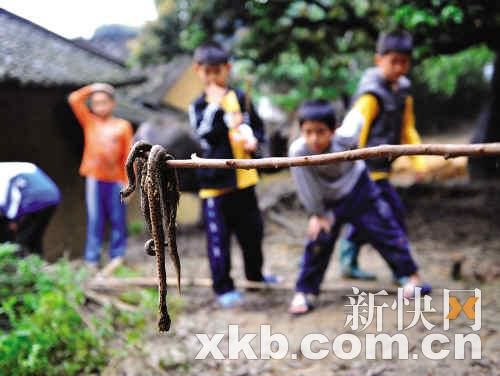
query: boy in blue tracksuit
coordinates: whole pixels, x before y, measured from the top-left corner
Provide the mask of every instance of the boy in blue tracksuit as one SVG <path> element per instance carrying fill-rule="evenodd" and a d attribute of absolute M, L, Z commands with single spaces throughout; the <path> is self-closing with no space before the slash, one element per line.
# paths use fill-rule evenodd
<path fill-rule="evenodd" d="M 17 243 L 21 246 L 20 254 L 36 253 L 41 256 L 43 255 L 43 239 L 44 233 L 61 199 L 61 193 L 53 180 L 34 164 L 25 162 L 0 162 L 0 241 L 12 241 Z"/>
<path fill-rule="evenodd" d="M 416 287 L 422 287 L 422 293 L 430 292 L 430 285 L 422 285 L 417 272 L 418 268 L 411 255 L 407 237 L 390 206 L 382 197 L 381 189 L 370 179 L 364 160 L 340 162 L 321 166 L 293 167 L 291 170 L 300 200 L 310 215 L 308 226 L 308 241 L 305 248 L 303 261 L 296 285 L 296 292 L 290 306 L 289 312 L 293 314 L 304 314 L 312 308 L 312 297 L 319 294 L 320 286 L 330 259 L 341 226 L 348 222 L 355 225 L 363 238 L 375 247 L 391 267 L 397 277 L 407 279 L 403 287 L 405 297 L 413 297 Z M 357 147 L 360 128 L 347 127 L 343 126 L 336 130 L 336 121 L 334 109 L 329 102 L 321 100 L 305 101 L 298 110 L 301 136 L 290 145 L 289 154 L 294 157 L 342 151 Z"/>
<path fill-rule="evenodd" d="M 355 103 L 343 122 L 343 126 L 360 129 L 358 143 L 358 147 L 367 147 L 385 144 L 420 144 L 420 138 L 416 130 L 410 82 L 406 76 L 410 68 L 413 45 L 411 35 L 403 30 L 389 33 L 382 33 L 378 40 L 375 58 L 376 66 L 366 70 L 359 84 L 355 98 Z M 377 158 L 366 161 L 371 177 L 381 191 L 384 198 L 389 204 L 401 228 L 406 231 L 404 207 L 396 191 L 389 181 L 389 175 L 391 168 L 391 161 L 386 158 Z M 341 272 L 344 277 L 364 279 L 373 279 L 374 275 L 360 269 L 357 260 L 359 249 L 364 241 L 355 227 L 348 226 L 347 236 L 340 240 L 339 254 L 341 267 Z M 422 156 L 411 156 L 411 162 L 419 180 L 427 168 Z"/>
<path fill-rule="evenodd" d="M 263 224 L 254 188 L 259 179 L 256 170 L 232 169 L 201 169 L 197 171 L 200 189 L 199 195 L 203 202 L 202 207 L 207 239 L 207 248 L 213 283 L 213 288 L 222 307 L 232 307 L 242 302 L 242 294 L 235 289 L 230 273 L 231 262 L 230 253 L 230 236 L 234 232 L 243 251 L 246 278 L 251 281 L 273 281 L 271 277 L 265 278 L 262 273 L 263 258 L 262 251 Z M 259 143 L 264 142 L 264 124 L 243 91 L 228 86 L 230 68 L 229 55 L 221 45 L 211 42 L 199 46 L 194 53 L 194 69 L 205 86 L 204 92 L 191 104 L 189 111 L 191 126 L 199 140 L 204 158 L 252 158 L 257 149 Z"/>

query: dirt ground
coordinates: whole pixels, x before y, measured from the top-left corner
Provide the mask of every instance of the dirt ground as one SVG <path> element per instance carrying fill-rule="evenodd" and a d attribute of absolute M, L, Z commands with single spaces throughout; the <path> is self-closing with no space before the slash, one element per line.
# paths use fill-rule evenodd
<path fill-rule="evenodd" d="M 286 311 L 294 291 L 290 289 L 245 292 L 244 306 L 226 310 L 218 308 L 211 289 L 202 287 L 184 289 L 181 298 L 183 309 L 173 322 L 171 330 L 167 335 L 159 335 L 153 322 L 143 337 L 142 355 L 130 355 L 106 371 L 105 375 L 232 375 L 236 376 L 271 375 L 305 376 L 310 375 L 500 375 L 500 285 L 500 184 L 477 185 L 467 181 L 466 158 L 446 160 L 439 157 L 426 157 L 429 169 L 428 182 L 412 186 L 412 175 L 407 173 L 410 166 L 408 159 L 399 158 L 393 166 L 400 193 L 407 208 L 407 221 L 412 249 L 424 279 L 433 284 L 432 305 L 436 312 L 425 312 L 424 317 L 436 327 L 429 331 L 420 320 L 409 329 L 398 331 L 396 312 L 385 311 L 381 323 L 383 332 L 390 335 L 401 333 L 407 336 L 409 344 L 409 360 L 384 359 L 379 347 L 374 360 L 367 360 L 365 334 L 376 333 L 375 323 L 362 332 L 345 325 L 352 308 L 346 295 L 352 294 L 352 285 L 363 291 L 375 293 L 386 288 L 391 294 L 377 297 L 376 304 L 392 304 L 397 297 L 389 270 L 377 252 L 367 245 L 359 254 L 362 267 L 377 274 L 377 281 L 363 283 L 339 278 L 338 255 L 333 255 L 323 286 L 327 291 L 322 292 L 315 311 L 303 317 L 291 317 Z M 268 176 L 258 185 L 259 202 L 264 214 L 265 226 L 264 250 L 265 254 L 265 272 L 281 275 L 284 284 L 291 285 L 295 282 L 303 249 L 307 219 L 297 200 L 289 174 L 285 172 Z M 481 360 L 471 359 L 470 348 L 466 348 L 464 360 L 454 360 L 454 335 L 471 333 L 471 322 L 463 313 L 451 323 L 448 332 L 443 330 L 443 289 L 476 289 L 481 289 L 481 329 L 477 332 L 481 340 Z M 196 221 L 199 204 L 191 195 L 183 195 L 179 215 L 178 245 L 182 260 L 183 275 L 191 277 L 210 277 L 202 229 L 185 223 Z M 287 354 L 283 359 L 262 359 L 259 334 L 251 342 L 258 359 L 248 360 L 240 353 L 238 359 L 228 359 L 228 330 L 232 324 L 237 325 L 240 338 L 249 333 L 259 333 L 262 325 L 270 325 L 271 334 L 280 333 L 287 337 L 289 346 Z M 343 360 L 332 354 L 332 342 L 340 334 L 355 334 L 362 343 L 362 354 L 351 360 Z M 155 275 L 154 261 L 142 253 L 144 238 L 133 238 L 127 256 L 129 265 L 146 276 Z M 431 360 L 422 355 L 422 342 L 429 333 L 445 333 L 452 341 L 440 348 L 451 350 L 449 356 L 441 360 Z M 217 333 L 225 334 L 219 347 L 226 359 L 194 359 L 202 346 L 196 335 L 202 333 L 211 337 Z M 327 337 L 328 343 L 311 345 L 312 351 L 329 350 L 328 356 L 320 360 L 308 360 L 300 348 L 301 340 L 310 333 L 319 333 Z M 427 143 L 466 143 L 470 137 L 470 126 L 464 126 L 454 132 L 424 139 Z M 232 277 L 240 282 L 244 276 L 240 250 L 234 240 L 232 254 Z M 452 264 L 461 259 L 461 279 L 451 279 Z M 405 308 L 404 322 L 407 327 L 413 316 L 412 305 Z M 435 352 L 441 347 L 431 346 Z M 170 288 L 171 293 L 176 294 L 175 288 Z M 173 272 L 168 264 L 169 276 Z"/>
<path fill-rule="evenodd" d="M 410 238 L 414 256 L 420 265 L 423 278 L 433 284 L 432 306 L 437 312 L 425 314 L 425 318 L 437 326 L 429 332 L 420 321 L 410 329 L 398 332 L 395 312 L 389 311 L 382 321 L 384 332 L 390 334 L 401 333 L 408 336 L 410 351 L 410 360 L 383 360 L 379 348 L 375 360 L 365 360 L 365 333 L 375 333 L 375 326 L 371 325 L 364 331 L 356 331 L 344 325 L 351 310 L 346 295 L 351 293 L 351 285 L 374 292 L 384 289 L 394 290 L 390 273 L 384 262 L 376 251 L 367 246 L 361 252 L 360 262 L 363 267 L 376 273 L 378 281 L 361 283 L 340 279 L 337 254 L 333 256 L 323 286 L 335 290 L 322 293 L 317 308 L 311 314 L 296 318 L 287 314 L 287 308 L 293 292 L 280 290 L 245 292 L 244 306 L 225 310 L 217 307 L 211 290 L 203 287 L 185 289 L 181 298 L 185 307 L 173 323 L 171 331 L 165 335 L 156 334 L 153 322 L 150 332 L 144 334 L 144 352 L 148 357 L 129 356 L 120 366 L 105 374 L 134 375 L 158 374 L 179 375 L 340 375 L 394 375 L 398 374 L 419 375 L 500 375 L 500 323 L 497 316 L 500 311 L 500 240 L 498 236 L 500 228 L 500 185 L 479 186 L 456 182 L 424 184 L 405 188 L 400 191 L 407 207 Z M 285 173 L 270 178 L 260 189 L 261 203 L 265 208 L 265 270 L 282 276 L 285 283 L 294 283 L 304 242 L 306 218 L 293 193 L 290 177 Z M 453 322 L 449 332 L 442 332 L 443 288 L 450 289 L 482 289 L 482 328 L 478 331 L 482 345 L 482 360 L 473 360 L 467 350 L 465 360 L 453 360 L 453 350 L 448 357 L 438 361 L 425 358 L 420 350 L 422 341 L 428 333 L 445 333 L 451 338 L 457 333 L 468 334 L 470 322 L 463 315 Z M 271 333 L 282 333 L 289 339 L 289 352 L 283 360 L 246 360 L 241 352 L 239 359 L 227 360 L 228 330 L 230 324 L 238 324 L 240 337 L 247 333 L 259 333 L 260 325 L 271 324 Z M 194 226 L 181 226 L 178 239 L 184 276 L 210 277 L 203 232 Z M 361 339 L 363 352 L 353 360 L 342 360 L 331 354 L 332 340 L 342 333 L 353 333 Z M 195 333 L 205 333 L 210 337 L 217 333 L 225 334 L 220 346 L 226 360 L 215 360 L 210 356 L 204 360 L 194 360 L 202 346 Z M 324 348 L 330 350 L 330 354 L 322 360 L 308 360 L 300 351 L 301 338 L 310 333 L 321 333 L 329 339 L 329 343 L 313 346 L 314 351 Z M 144 275 L 154 275 L 154 261 L 142 255 L 143 239 L 137 237 L 128 253 L 129 264 L 142 271 Z M 243 278 L 240 250 L 233 241 L 233 276 L 237 281 Z M 450 273 L 453 261 L 464 256 L 461 281 L 451 280 Z M 289 194 L 282 195 L 278 202 L 270 201 L 273 192 L 289 190 Z M 378 305 L 384 302 L 391 304 L 397 296 L 392 294 L 376 301 Z M 251 342 L 258 358 L 260 354 L 259 336 Z M 412 317 L 406 310 L 405 323 Z M 454 349 L 451 343 L 442 348 Z M 286 224 L 280 223 L 280 219 L 285 219 Z"/>

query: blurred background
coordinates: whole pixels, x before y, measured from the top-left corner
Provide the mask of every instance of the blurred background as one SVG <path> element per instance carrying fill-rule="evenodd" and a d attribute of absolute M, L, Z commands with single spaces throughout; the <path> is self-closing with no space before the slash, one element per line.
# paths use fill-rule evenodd
<path fill-rule="evenodd" d="M 500 43 L 495 36 L 500 26 L 497 1 L 339 1 L 193 0 L 95 1 L 77 2 L 52 0 L 41 2 L 22 0 L 1 0 L 0 5 L 0 120 L 4 124 L 0 160 L 23 160 L 35 162 L 51 176 L 62 189 L 64 200 L 47 236 L 52 249 L 49 259 L 67 250 L 76 256 L 82 247 L 84 230 L 83 181 L 76 173 L 81 154 L 83 141 L 81 131 L 66 102 L 67 93 L 89 82 L 105 81 L 118 87 L 118 115 L 132 122 L 135 128 L 147 121 L 173 128 L 187 128 L 187 106 L 201 90 L 201 85 L 191 68 L 191 53 L 202 42 L 214 39 L 233 51 L 233 80 L 251 93 L 259 112 L 267 123 L 270 155 L 283 155 L 293 127 L 293 111 L 303 98 L 318 97 L 334 100 L 341 115 L 349 104 L 351 96 L 364 69 L 372 64 L 375 39 L 380 31 L 401 26 L 413 32 L 416 47 L 411 75 L 415 92 L 417 127 L 424 136 L 446 135 L 446 142 L 484 142 L 500 140 L 500 128 L 497 121 L 500 90 L 496 64 Z M 482 178 L 498 177 L 497 160 L 491 158 L 469 163 L 471 176 Z M 465 159 L 454 165 L 438 163 L 445 175 L 466 175 Z M 74 235 L 63 240 L 54 231 L 55 226 L 64 232 L 73 230 Z M 186 154 L 189 150 L 171 150 L 176 154 Z"/>
<path fill-rule="evenodd" d="M 325 98 L 332 101 L 342 118 L 363 71 L 372 64 L 378 32 L 399 27 L 410 30 L 414 38 L 413 66 L 409 76 L 413 82 L 417 127 L 425 143 L 500 142 L 500 3 L 496 0 L 287 0 L 43 0 L 0 0 L 0 161 L 24 161 L 36 163 L 59 185 L 63 199 L 47 231 L 45 258 L 52 262 L 64 255 L 73 260 L 82 257 L 86 226 L 84 180 L 78 173 L 83 147 L 83 133 L 66 100 L 69 93 L 92 82 L 107 82 L 116 87 L 116 115 L 131 121 L 137 135 L 165 145 L 178 158 L 187 158 L 198 149 L 189 132 L 188 105 L 203 89 L 192 68 L 192 52 L 200 43 L 214 39 L 232 51 L 232 81 L 250 93 L 267 128 L 268 156 L 283 156 L 298 131 L 293 110 L 304 98 Z M 391 362 L 276 362 L 239 362 L 193 361 L 197 344 L 193 333 L 226 331 L 228 322 L 235 322 L 250 333 L 266 321 L 295 340 L 314 329 L 333 336 L 344 331 L 341 295 L 349 293 L 351 284 L 330 273 L 325 284 L 339 289 L 326 294 L 318 310 L 302 322 L 284 318 L 289 296 L 283 290 L 251 295 L 244 311 L 218 311 L 207 288 L 188 289 L 184 298 L 172 295 L 170 302 L 176 322 L 172 333 L 163 337 L 156 334 L 156 290 L 148 289 L 104 297 L 78 290 L 85 285 L 76 276 L 81 264 L 63 264 L 50 269 L 39 261 L 17 260 L 0 246 L 0 328 L 5 331 L 0 333 L 0 374 L 101 374 L 116 375 L 175 374 L 294 375 L 343 374 L 347 375 L 418 374 L 498 374 L 500 347 L 498 316 L 500 268 L 498 229 L 500 163 L 498 158 L 448 159 L 427 157 L 429 169 L 424 183 L 415 185 L 407 159 L 397 159 L 392 178 L 407 207 L 411 242 L 424 272 L 439 287 L 482 288 L 485 297 L 482 336 L 485 356 L 482 361 L 413 362 L 395 366 Z M 303 245 L 306 223 L 287 170 L 263 176 L 258 193 L 266 224 L 266 262 L 292 286 Z M 179 247 L 186 275 L 209 276 L 204 237 L 199 225 L 199 203 L 192 171 L 180 171 L 183 191 L 179 213 Z M 135 198 L 128 209 L 130 240 L 126 267 L 118 269 L 116 277 L 153 276 L 152 261 L 141 251 L 146 236 Z M 383 287 L 392 285 L 385 264 L 372 252 L 362 252 L 361 263 L 376 269 Z M 36 303 L 31 292 L 35 288 L 48 294 Z M 30 315 L 24 322 L 17 315 L 25 304 Z M 417 342 L 423 331 L 421 325 L 409 334 Z M 235 256 L 235 271 L 243 273 L 240 258 Z M 450 276 L 453 266 L 464 273 Z M 42 274 L 54 269 L 53 278 Z M 5 270 L 23 270 L 8 275 Z"/>

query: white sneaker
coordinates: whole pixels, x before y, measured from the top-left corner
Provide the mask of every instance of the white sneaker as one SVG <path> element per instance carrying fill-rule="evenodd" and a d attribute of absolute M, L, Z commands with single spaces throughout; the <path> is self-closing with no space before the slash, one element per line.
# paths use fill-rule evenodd
<path fill-rule="evenodd" d="M 222 308 L 233 308 L 239 306 L 243 303 L 244 298 L 241 292 L 237 290 L 234 290 L 227 292 L 218 296 L 217 300 L 219 304 Z"/>
<path fill-rule="evenodd" d="M 293 315 L 302 315 L 310 312 L 314 308 L 313 301 L 315 300 L 315 296 L 311 294 L 306 294 L 302 292 L 296 292 L 291 302 L 289 307 L 288 312 Z"/>
<path fill-rule="evenodd" d="M 404 298 L 409 299 L 410 299 L 414 298 L 418 287 L 419 290 L 420 288 L 420 296 L 426 295 L 431 293 L 432 289 L 431 285 L 427 283 L 420 283 L 416 284 L 413 280 L 412 282 L 411 278 L 402 286 L 403 290 L 403 294 Z"/>

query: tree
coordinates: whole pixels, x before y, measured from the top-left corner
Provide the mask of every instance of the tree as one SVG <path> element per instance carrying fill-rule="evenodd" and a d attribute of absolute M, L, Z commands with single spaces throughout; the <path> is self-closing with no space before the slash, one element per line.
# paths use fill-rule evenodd
<path fill-rule="evenodd" d="M 497 1 L 433 0 L 404 1 L 400 0 L 375 1 L 361 0 L 246 0 L 242 1 L 230 0 L 158 0 L 160 15 L 158 21 L 148 27 L 143 35 L 144 40 L 155 40 L 156 46 L 137 51 L 138 60 L 144 63 L 166 59 L 178 52 L 189 52 L 202 42 L 211 39 L 230 43 L 237 58 L 236 69 L 241 77 L 249 78 L 262 92 L 272 96 L 276 102 L 291 110 L 305 97 L 321 97 L 334 99 L 352 94 L 363 69 L 371 63 L 376 38 L 380 31 L 403 26 L 413 32 L 416 41 L 415 60 L 419 64 L 417 80 L 426 80 L 431 90 L 449 95 L 455 91 L 459 77 L 466 77 L 473 71 L 476 78 L 482 67 L 494 54 L 498 55 L 500 41 L 494 38 L 500 26 L 500 17 Z M 500 140 L 500 126 L 494 126 L 500 116 L 492 111 L 478 141 Z M 492 81 L 492 108 L 497 108 L 500 100 L 500 78 L 496 72 Z M 497 57 L 494 71 L 499 72 Z M 459 68 L 449 70 L 450 63 Z"/>
<path fill-rule="evenodd" d="M 370 2 L 362 0 L 320 1 L 208 0 L 202 2 L 194 0 L 159 0 L 160 14 L 158 21 L 150 25 L 142 36 L 146 47 L 140 47 L 136 52 L 137 60 L 142 63 L 155 62 L 164 59 L 168 60 L 172 55 L 181 52 L 190 52 L 201 42 L 212 39 L 231 43 L 237 60 L 236 68 L 240 76 L 248 77 L 265 92 L 273 95 L 276 102 L 291 110 L 306 96 L 335 98 L 352 92 L 362 71 L 357 62 L 371 60 L 371 50 L 380 28 L 376 25 L 385 22 L 389 7 L 383 2 Z M 148 44 L 157 44 L 153 49 L 147 48 Z M 177 34 L 172 36 L 173 30 L 177 30 Z"/>
<path fill-rule="evenodd" d="M 417 56 L 422 57 L 434 55 L 455 53 L 475 45 L 483 43 L 495 54 L 494 61 L 493 76 L 491 80 L 490 97 L 489 104 L 478 120 L 473 142 L 495 142 L 500 141 L 500 41 L 497 36 L 500 31 L 500 4 L 494 0 L 475 0 L 471 1 L 459 0 L 431 0 L 419 1 L 413 0 L 404 2 L 394 13 L 395 20 L 412 31 L 417 45 L 418 45 Z M 472 177 L 484 178 L 495 177 L 500 177 L 500 158 L 478 158 L 470 160 L 469 169 Z"/>

